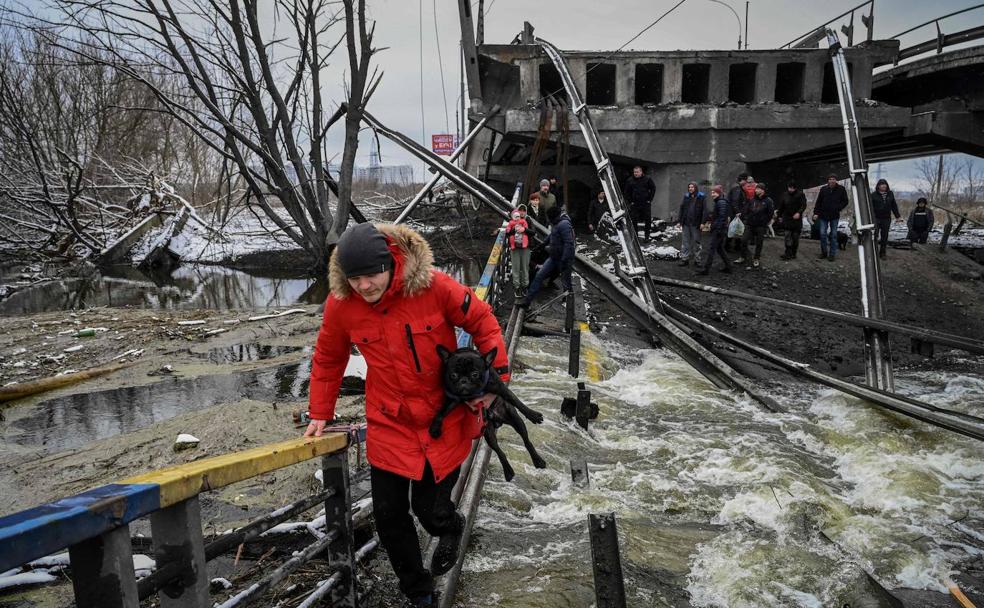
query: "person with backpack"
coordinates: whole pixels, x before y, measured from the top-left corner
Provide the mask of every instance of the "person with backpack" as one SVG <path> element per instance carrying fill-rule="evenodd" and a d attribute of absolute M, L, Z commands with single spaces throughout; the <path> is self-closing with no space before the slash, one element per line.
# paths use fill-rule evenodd
<path fill-rule="evenodd" d="M 703 267 L 697 274 L 702 275 L 708 275 L 714 258 L 715 253 L 719 255 L 724 263 L 723 273 L 732 273 L 731 262 L 724 249 L 725 240 L 727 236 L 728 226 L 731 219 L 731 206 L 729 201 L 723 194 L 723 186 L 719 184 L 712 187 L 711 194 L 713 199 L 713 207 L 704 219 L 706 223 L 710 224 L 710 243 L 707 250 Z"/>
<path fill-rule="evenodd" d="M 573 227 L 570 218 L 558 205 L 548 210 L 547 215 L 551 228 L 546 245 L 547 251 L 549 256 L 534 278 L 528 289 L 525 297 L 519 306 L 523 308 L 528 308 L 545 281 L 554 279 L 559 273 L 565 291 L 569 292 L 573 290 L 571 274 L 575 255 L 575 239 Z"/>
<path fill-rule="evenodd" d="M 529 276 L 530 242 L 528 233 L 529 229 L 529 224 L 523 216 L 524 214 L 518 208 L 511 213 L 511 219 L 506 228 L 506 232 L 510 253 L 510 261 L 515 298 L 519 300 L 524 296 L 528 285 Z"/>
<path fill-rule="evenodd" d="M 775 209 L 774 201 L 766 195 L 766 185 L 760 182 L 755 185 L 755 196 L 745 207 L 744 211 L 738 215 L 745 225 L 745 231 L 742 238 L 740 258 L 734 261 L 738 264 L 748 261 L 750 243 L 754 244 L 755 248 L 754 257 L 747 269 L 760 267 L 760 259 L 767 227 L 773 216 Z"/>
<path fill-rule="evenodd" d="M 875 190 L 871 194 L 871 203 L 874 216 L 875 230 L 875 240 L 878 244 L 880 258 L 885 259 L 889 231 L 892 223 L 892 214 L 896 221 L 901 221 L 901 217 L 897 203 L 893 193 L 886 179 L 878 179 Z"/>
<path fill-rule="evenodd" d="M 907 223 L 909 231 L 909 240 L 913 243 L 925 244 L 932 229 L 934 224 L 934 216 L 932 211 L 928 206 L 927 199 L 921 196 L 909 216 Z"/>
<path fill-rule="evenodd" d="M 814 203 L 813 216 L 813 221 L 819 223 L 819 229 L 821 252 L 820 258 L 834 262 L 838 248 L 838 241 L 837 234 L 840 216 L 840 212 L 848 206 L 849 201 L 846 189 L 838 183 L 837 176 L 831 173 L 827 180 L 827 184 L 821 188 Z"/>
<path fill-rule="evenodd" d="M 802 217 L 807 205 L 805 194 L 799 190 L 794 182 L 788 182 L 786 190 L 780 198 L 777 211 L 781 226 L 786 232 L 784 241 L 785 251 L 781 258 L 783 260 L 795 259 L 797 254 L 799 241 L 802 230 Z"/>

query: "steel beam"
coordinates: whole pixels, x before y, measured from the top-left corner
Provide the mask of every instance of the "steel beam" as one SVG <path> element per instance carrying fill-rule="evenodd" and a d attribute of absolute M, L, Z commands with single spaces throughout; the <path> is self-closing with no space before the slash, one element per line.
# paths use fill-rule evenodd
<path fill-rule="evenodd" d="M 135 578 L 129 527 L 124 525 L 71 546 L 69 552 L 72 574 L 72 580 L 75 596 L 75 605 L 79 608 L 137 608 L 139 603 Z"/>
<path fill-rule="evenodd" d="M 616 521 L 614 512 L 603 515 L 588 515 L 589 532 L 596 598 L 595 607 L 600 608 L 626 608 L 625 590 L 619 550 Z"/>
<path fill-rule="evenodd" d="M 463 152 L 467 150 L 468 146 L 488 123 L 494 115 L 500 111 L 500 105 L 494 105 L 485 116 L 467 135 L 449 157 L 447 161 L 452 162 L 458 158 Z M 437 172 L 418 193 L 412 198 L 394 221 L 393 223 L 398 224 L 403 223 L 414 209 L 437 184 L 443 176 Z"/>
<path fill-rule="evenodd" d="M 482 112 L 482 97 L 478 55 L 475 36 L 475 26 L 472 11 L 472 0 L 458 0 L 459 17 L 461 32 L 461 41 L 471 112 Z"/>
<path fill-rule="evenodd" d="M 828 28 L 827 35 L 836 80 L 845 136 L 859 241 L 858 249 L 861 277 L 861 300 L 863 316 L 867 318 L 884 319 L 884 302 L 882 294 L 879 262 L 875 240 L 875 219 L 869 196 L 868 171 L 855 111 L 852 87 L 846 59 L 838 35 Z M 863 332 L 865 357 L 866 380 L 869 385 L 888 391 L 894 391 L 894 377 L 889 339 L 887 332 L 865 326 Z"/>
<path fill-rule="evenodd" d="M 203 608 L 211 605 L 209 598 L 209 580 L 207 576 L 199 499 L 197 495 L 176 504 L 152 513 L 150 519 L 155 558 L 158 568 L 175 564 L 182 570 L 177 578 L 162 587 L 158 595 L 161 608 Z"/>

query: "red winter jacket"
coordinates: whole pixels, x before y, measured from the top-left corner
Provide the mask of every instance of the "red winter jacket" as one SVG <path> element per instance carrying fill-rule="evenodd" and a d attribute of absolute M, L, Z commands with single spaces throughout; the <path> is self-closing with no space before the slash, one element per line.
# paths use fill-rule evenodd
<path fill-rule="evenodd" d="M 431 439 L 427 429 L 444 401 L 441 362 L 435 347 L 440 344 L 453 351 L 457 348 L 456 325 L 471 334 L 479 351 L 485 353 L 498 346 L 495 368 L 508 381 L 508 357 L 499 326 L 490 306 L 477 298 L 473 291 L 432 267 L 433 257 L 430 247 L 420 235 L 403 225 L 376 225 L 389 241 L 394 260 L 393 279 L 388 290 L 378 302 L 371 305 L 351 290 L 334 255 L 329 264 L 330 291 L 312 363 L 309 406 L 312 419 L 332 421 L 339 389 L 353 344 L 362 354 L 368 366 L 366 383 L 367 457 L 371 465 L 414 480 L 421 479 L 428 460 L 438 482 L 461 465 L 469 452 L 472 440 L 480 435 L 482 427 L 481 415 L 472 414 L 468 407 L 457 407 L 445 420 L 441 438 Z"/>
<path fill-rule="evenodd" d="M 508 242 L 511 249 L 524 249 L 529 247 L 529 238 L 527 234 L 529 230 L 528 222 L 522 218 L 510 220 L 507 225 L 506 234 L 509 235 Z M 521 233 L 516 231 L 516 226 L 521 226 L 523 230 Z"/>

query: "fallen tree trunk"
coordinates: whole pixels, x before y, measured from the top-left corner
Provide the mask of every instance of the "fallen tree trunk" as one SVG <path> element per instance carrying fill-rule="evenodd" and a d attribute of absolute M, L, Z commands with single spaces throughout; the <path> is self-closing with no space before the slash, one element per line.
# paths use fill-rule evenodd
<path fill-rule="evenodd" d="M 134 364 L 130 362 L 89 369 L 60 376 L 55 376 L 33 381 L 0 388 L 0 403 L 11 401 L 87 380 L 114 372 Z"/>

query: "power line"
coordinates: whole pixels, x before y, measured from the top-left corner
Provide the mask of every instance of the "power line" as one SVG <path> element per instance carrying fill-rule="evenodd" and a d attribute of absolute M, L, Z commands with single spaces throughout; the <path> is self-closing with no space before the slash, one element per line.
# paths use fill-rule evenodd
<path fill-rule="evenodd" d="M 446 127 L 445 132 L 450 134 L 449 117 L 449 111 L 447 103 L 447 98 L 445 84 L 445 77 L 443 67 L 443 61 L 441 53 L 441 46 L 439 37 L 439 33 L 437 11 L 437 0 L 433 0 L 433 5 L 434 27 L 441 81 L 442 99 L 444 104 L 445 120 Z"/>
<path fill-rule="evenodd" d="M 419 44 L 419 71 L 420 79 L 419 83 L 420 97 L 421 127 L 421 145 L 427 147 L 426 137 L 425 118 L 424 93 L 424 72 L 423 49 L 423 17 L 422 6 L 423 0 L 418 0 L 418 22 Z"/>

